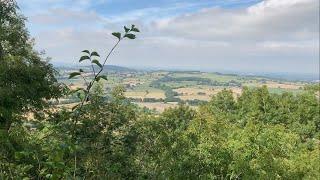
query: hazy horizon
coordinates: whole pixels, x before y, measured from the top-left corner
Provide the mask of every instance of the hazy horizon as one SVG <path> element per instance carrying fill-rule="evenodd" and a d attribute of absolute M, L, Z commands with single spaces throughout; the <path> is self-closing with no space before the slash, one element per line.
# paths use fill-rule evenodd
<path fill-rule="evenodd" d="M 250 71 L 239 71 L 235 70 L 219 69 L 208 69 L 203 68 L 199 69 L 195 68 L 173 67 L 157 67 L 135 66 L 124 66 L 113 64 L 109 64 L 105 66 L 114 66 L 122 68 L 127 68 L 135 70 L 148 71 L 170 71 L 174 72 L 179 71 L 191 71 L 189 72 L 195 71 L 211 73 L 232 74 L 238 75 L 241 76 L 256 76 L 269 78 L 276 79 L 280 79 L 292 81 L 300 81 L 315 82 L 320 80 L 319 74 L 317 73 L 306 73 L 284 72 L 272 72 Z M 56 63 L 53 64 L 55 68 L 76 68 L 90 66 L 89 64 L 55 64 Z"/>
<path fill-rule="evenodd" d="M 260 74 L 269 73 L 279 73 L 298 74 L 317 75 L 320 73 L 316 72 L 314 73 L 306 72 L 300 72 L 280 71 L 262 71 L 246 70 L 226 69 L 207 68 L 203 67 L 185 67 L 181 66 L 177 67 L 171 66 L 162 66 L 164 67 L 158 66 L 142 66 L 136 65 L 138 66 L 132 65 L 133 66 L 128 65 L 110 64 L 106 64 L 106 66 L 116 66 L 141 70 L 165 70 L 190 71 L 194 71 L 213 72 L 217 72 L 226 73 L 230 72 L 247 73 L 262 73 Z M 84 64 L 74 63 L 62 63 L 58 62 L 58 63 L 50 61 L 48 62 L 52 63 L 55 67 L 73 67 L 90 66 L 90 64 L 82 63 Z"/>
<path fill-rule="evenodd" d="M 212 0 L 167 0 L 151 1 L 144 0 L 138 1 L 122 0 L 115 1 L 111 0 L 81 0 L 77 1 L 65 0 L 44 1 L 38 0 L 17 0 L 22 12 L 28 19 L 27 26 L 35 40 L 37 49 L 46 51 L 53 64 L 76 64 L 83 49 L 96 50 L 103 56 L 116 40 L 109 34 L 114 31 L 122 31 L 124 25 L 136 24 L 142 30 L 135 42 L 124 42 L 111 58 L 109 64 L 130 67 L 142 67 L 172 69 L 178 68 L 183 69 L 248 72 L 273 73 L 291 73 L 314 74 L 319 75 L 319 0 L 313 0 Z"/>

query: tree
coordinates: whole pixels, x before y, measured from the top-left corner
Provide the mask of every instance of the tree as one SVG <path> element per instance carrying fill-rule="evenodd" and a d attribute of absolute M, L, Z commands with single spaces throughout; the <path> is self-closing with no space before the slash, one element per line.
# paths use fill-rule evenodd
<path fill-rule="evenodd" d="M 32 41 L 25 27 L 25 19 L 18 11 L 18 7 L 15 1 L 11 0 L 4 1 L 0 1 L 0 136 L 4 136 L 0 139 L 7 142 L 2 144 L 8 144 L 8 138 L 7 136 L 11 126 L 14 121 L 20 122 L 24 118 L 21 116 L 28 112 L 42 110 L 47 104 L 47 100 L 54 98 L 58 98 L 62 92 L 62 86 L 57 81 L 55 77 L 55 71 L 52 66 L 52 65 L 42 59 L 39 53 L 34 50 Z M 7 149 L 3 147 L 0 147 L 1 149 Z"/>
<path fill-rule="evenodd" d="M 24 115 L 30 112 L 38 112 L 48 105 L 48 99 L 57 98 L 62 94 L 62 87 L 57 81 L 55 77 L 56 73 L 51 64 L 43 60 L 40 54 L 33 49 L 33 42 L 30 38 L 29 34 L 25 27 L 25 19 L 18 11 L 19 8 L 14 0 L 1 0 L 0 3 L 0 167 L 1 171 L 0 175 L 0 179 L 9 177 L 9 173 L 11 177 L 25 177 L 28 171 L 32 169 L 33 162 L 37 162 L 30 153 L 34 151 L 39 150 L 30 138 L 30 134 L 21 124 L 26 119 Z M 22 162 L 28 162 L 26 165 Z"/>
<path fill-rule="evenodd" d="M 47 62 L 42 60 L 39 53 L 33 50 L 33 44 L 25 27 L 25 18 L 17 12 L 18 7 L 14 0 L 7 1 L 0 1 L 0 64 L 0 123 L 1 129 L 8 131 L 15 116 L 30 110 L 41 109 L 46 104 L 46 100 L 53 98 L 57 98 L 61 93 L 61 88 L 54 76 L 55 72 L 52 66 Z"/>
<path fill-rule="evenodd" d="M 27 42 L 28 36 L 26 29 L 25 31 L 24 24 L 24 17 L 20 15 L 17 14 L 16 10 L 18 7 L 15 1 L 13 0 L 8 0 L 6 1 L 0 1 L 0 41 L 1 39 L 0 46 L 0 59 L 1 59 L 6 55 L 4 54 L 13 53 L 17 54 L 17 52 L 23 53 L 24 49 L 26 40 Z M 22 46 L 17 46 L 20 45 Z"/>

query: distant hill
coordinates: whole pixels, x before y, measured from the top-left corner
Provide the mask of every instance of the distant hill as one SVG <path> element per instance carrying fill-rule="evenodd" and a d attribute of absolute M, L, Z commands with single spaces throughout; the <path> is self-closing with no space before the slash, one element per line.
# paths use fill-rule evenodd
<path fill-rule="evenodd" d="M 121 66 L 113 65 L 106 65 L 104 69 L 103 73 L 113 72 L 114 73 L 134 73 L 144 71 L 160 71 L 175 72 L 184 73 L 195 74 L 203 72 L 213 73 L 217 75 L 232 76 L 241 76 L 250 78 L 254 77 L 258 77 L 272 79 L 276 80 L 293 81 L 315 82 L 319 82 L 319 75 L 315 74 L 310 74 L 288 73 L 265 73 L 261 72 L 257 73 L 243 72 L 218 72 L 210 71 L 188 70 L 177 70 L 153 69 L 143 68 L 145 69 L 139 68 L 130 68 Z M 58 69 L 71 70 L 77 70 L 81 68 L 87 69 L 91 71 L 91 66 L 78 66 L 67 65 L 63 66 L 54 66 Z M 95 68 L 98 69 L 98 67 Z"/>
<path fill-rule="evenodd" d="M 136 72 L 139 70 L 134 69 L 121 66 L 111 65 L 105 65 L 104 71 L 108 71 L 109 72 L 111 71 L 116 72 Z M 91 69 L 91 66 L 78 66 L 67 65 L 63 66 L 55 66 L 56 69 L 73 70 L 78 70 L 79 68 L 86 69 Z M 95 65 L 96 69 L 98 69 L 97 65 L 96 67 Z"/>
<path fill-rule="evenodd" d="M 137 72 L 138 70 L 125 67 L 121 66 L 111 65 L 106 65 L 104 69 L 104 71 L 111 72 L 109 71 L 120 72 Z"/>

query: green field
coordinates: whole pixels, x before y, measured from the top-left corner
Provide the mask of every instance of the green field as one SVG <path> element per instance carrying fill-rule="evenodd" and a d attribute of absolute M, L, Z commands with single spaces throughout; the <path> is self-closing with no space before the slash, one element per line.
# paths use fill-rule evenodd
<path fill-rule="evenodd" d="M 251 88 L 260 87 L 264 85 L 268 87 L 270 93 L 280 94 L 286 92 L 297 94 L 302 92 L 303 86 L 309 83 L 301 82 L 291 82 L 263 77 L 247 76 L 240 76 L 231 74 L 211 73 L 207 72 L 187 71 L 148 71 L 128 69 L 129 68 L 124 69 L 121 67 L 113 67 L 108 69 L 105 73 L 108 77 L 108 81 L 102 81 L 104 88 L 105 94 L 109 94 L 112 89 L 116 86 L 121 86 L 125 87 L 126 91 L 125 95 L 133 101 L 139 102 L 146 101 L 150 103 L 143 103 L 152 108 L 159 105 L 150 105 L 151 102 L 158 103 L 172 102 L 175 103 L 187 101 L 207 101 L 211 99 L 211 96 L 217 93 L 223 89 L 228 89 L 232 90 L 236 98 L 241 92 L 243 87 L 247 87 Z M 68 85 L 73 85 L 73 88 L 84 86 L 83 78 L 68 79 L 68 74 L 71 70 L 69 69 L 59 68 L 60 76 L 60 81 Z M 93 77 L 89 73 L 86 78 Z M 88 66 L 83 68 L 88 70 L 89 70 Z"/>

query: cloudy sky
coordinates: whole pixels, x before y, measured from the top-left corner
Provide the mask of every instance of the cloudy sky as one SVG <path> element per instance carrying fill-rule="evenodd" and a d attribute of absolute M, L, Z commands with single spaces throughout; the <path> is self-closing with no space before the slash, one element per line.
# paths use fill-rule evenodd
<path fill-rule="evenodd" d="M 131 67 L 148 67 L 213 70 L 223 71 L 276 72 L 319 73 L 319 0 L 313 0 L 180 0 L 30 0 L 17 0 L 22 12 L 28 19 L 28 27 L 32 36 L 36 39 L 37 49 L 45 50 L 48 56 L 52 57 L 52 64 L 76 64 L 83 49 L 95 50 L 105 55 L 115 42 L 115 38 L 109 34 L 114 31 L 122 31 L 124 25 L 136 24 L 141 31 L 136 40 L 123 42 L 109 61 L 109 64 L 120 65 Z"/>

